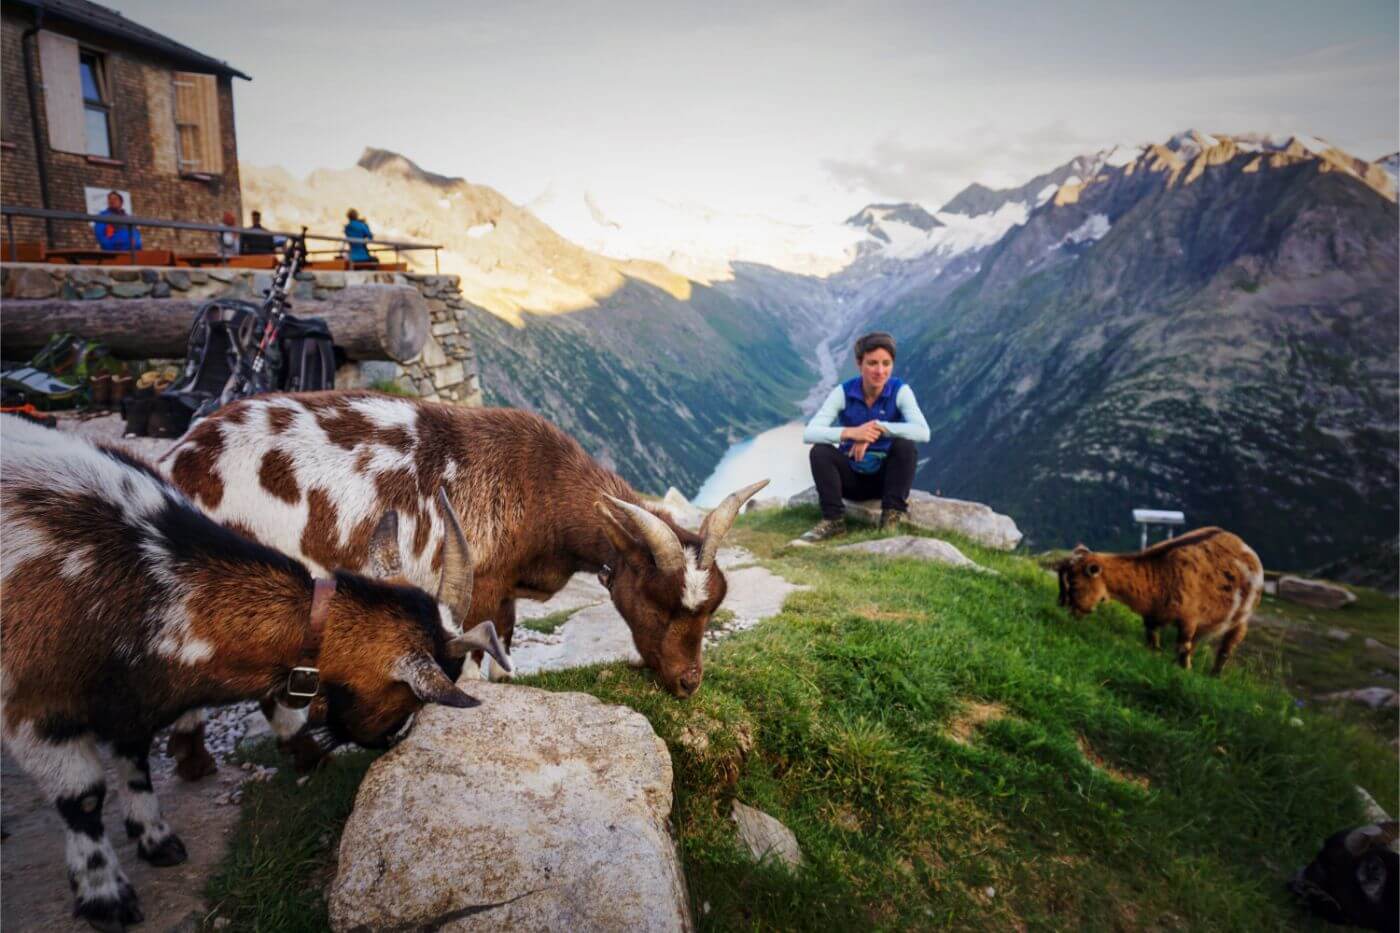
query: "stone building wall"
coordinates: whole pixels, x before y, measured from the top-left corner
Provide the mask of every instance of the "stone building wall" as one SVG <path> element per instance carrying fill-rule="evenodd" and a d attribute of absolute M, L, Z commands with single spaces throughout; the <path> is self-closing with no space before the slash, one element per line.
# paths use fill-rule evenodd
<path fill-rule="evenodd" d="M 235 128 L 232 78 L 222 74 L 217 80 L 223 172 L 206 178 L 179 174 L 176 161 L 172 87 L 174 71 L 198 70 L 155 57 L 141 49 L 68 23 L 47 26 L 102 52 L 109 86 L 112 159 L 55 150 L 50 146 L 39 56 L 35 51 L 32 72 L 37 98 L 37 113 L 30 113 L 21 36 L 34 22 L 24 8 L 6 4 L 0 24 L 0 66 L 3 70 L 3 120 L 0 124 L 0 185 L 5 205 L 42 208 L 33 124 L 36 120 L 48 170 L 50 207 L 56 210 L 86 212 L 85 186 L 129 190 L 133 199 L 127 210 L 138 216 L 218 224 L 224 211 L 243 217 Z M 144 247 L 212 251 L 216 246 L 214 233 L 151 228 L 141 230 Z M 96 241 L 90 224 L 55 221 L 53 247 L 94 247 Z M 43 221 L 15 218 L 15 239 L 27 242 L 43 242 Z"/>
<path fill-rule="evenodd" d="M 340 289 L 363 284 L 411 285 L 423 295 L 431 315 L 431 332 L 418 358 L 403 365 L 392 361 L 348 362 L 337 374 L 337 388 L 359 388 L 387 380 L 421 397 L 479 407 L 483 400 L 471 337 L 465 325 L 466 304 L 461 295 L 458 276 L 368 271 L 302 271 L 293 286 L 291 311 L 296 316 L 316 317 L 316 301 L 325 299 Z M 233 298 L 257 302 L 272 280 L 269 271 L 223 268 L 112 267 L 9 263 L 0 265 L 0 294 L 4 299 L 61 298 L 77 301 L 111 298 L 178 298 L 182 299 Z"/>

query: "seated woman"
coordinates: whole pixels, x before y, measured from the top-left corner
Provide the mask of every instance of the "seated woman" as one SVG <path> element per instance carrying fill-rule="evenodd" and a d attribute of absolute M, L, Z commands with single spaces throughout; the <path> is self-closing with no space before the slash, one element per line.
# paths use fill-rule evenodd
<path fill-rule="evenodd" d="M 880 498 L 882 503 L 880 529 L 896 529 L 907 518 L 908 498 L 916 467 L 916 443 L 928 441 L 930 430 L 909 386 L 891 375 L 896 353 L 895 341 L 888 333 L 876 332 L 860 337 L 853 346 L 860 375 L 836 386 L 805 428 L 803 442 L 812 443 L 810 461 L 823 519 L 800 539 L 816 543 L 845 533 L 843 498 L 861 500 Z"/>

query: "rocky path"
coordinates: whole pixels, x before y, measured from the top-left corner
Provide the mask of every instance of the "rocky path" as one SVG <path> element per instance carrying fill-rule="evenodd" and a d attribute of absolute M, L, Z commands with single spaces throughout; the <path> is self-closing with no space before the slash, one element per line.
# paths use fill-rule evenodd
<path fill-rule="evenodd" d="M 122 785 L 109 766 L 104 823 L 124 870 L 139 893 L 146 920 L 141 929 L 157 932 L 195 930 L 206 911 L 202 889 L 226 851 L 227 840 L 239 816 L 240 785 L 272 772 L 240 768 L 228 760 L 244 733 L 266 734 L 266 726 L 253 703 L 227 707 L 213 714 L 206 729 L 209 749 L 221 765 L 217 774 L 192 785 L 174 775 L 174 762 L 163 754 L 165 736 L 160 737 L 151 757 L 152 779 L 165 817 L 186 844 L 190 858 L 184 865 L 156 869 L 137 858 L 135 841 L 126 838 L 116 797 Z M 0 779 L 3 783 L 0 811 L 0 927 L 7 931 L 88 931 L 88 924 L 71 919 L 71 901 L 64 859 L 64 831 L 60 815 L 7 753 L 0 757 Z"/>

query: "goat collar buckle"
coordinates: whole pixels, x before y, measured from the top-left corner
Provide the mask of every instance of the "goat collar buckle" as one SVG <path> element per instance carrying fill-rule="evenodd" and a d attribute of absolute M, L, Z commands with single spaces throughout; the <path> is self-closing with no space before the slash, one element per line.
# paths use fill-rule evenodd
<path fill-rule="evenodd" d="M 598 579 L 601 585 L 610 592 L 613 584 L 614 570 L 609 564 L 603 564 L 601 570 L 598 575 Z"/>
<path fill-rule="evenodd" d="M 336 579 L 332 577 L 314 580 L 312 602 L 308 626 L 303 638 L 299 663 L 290 670 L 284 692 L 284 704 L 293 708 L 305 707 L 320 691 L 320 672 L 317 664 L 324 627 L 331 600 L 336 591 Z"/>

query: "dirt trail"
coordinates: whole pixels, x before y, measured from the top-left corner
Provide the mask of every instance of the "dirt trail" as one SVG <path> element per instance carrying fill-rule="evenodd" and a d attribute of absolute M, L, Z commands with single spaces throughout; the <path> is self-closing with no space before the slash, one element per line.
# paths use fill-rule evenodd
<path fill-rule="evenodd" d="M 124 870 L 140 896 L 146 921 L 136 929 L 158 933 L 199 929 L 198 922 L 206 913 L 203 896 L 204 885 L 226 852 L 227 840 L 239 817 L 238 787 L 255 774 L 226 761 L 244 730 L 255 724 L 261 732 L 261 716 L 250 703 L 218 710 L 208 725 L 210 751 L 221 764 L 218 773 L 191 785 L 174 776 L 172 760 L 154 749 L 151 759 L 152 780 L 165 818 L 186 845 L 190 859 L 182 865 L 155 869 L 137 857 L 135 841 L 126 838 L 117 796 L 121 783 L 108 767 L 104 824 Z M 71 918 L 72 901 L 65 864 L 63 824 L 59 814 L 7 752 L 0 757 L 0 891 L 0 927 L 5 931 L 86 931 L 92 928 Z M 163 750 L 165 735 L 160 736 L 157 746 Z"/>

